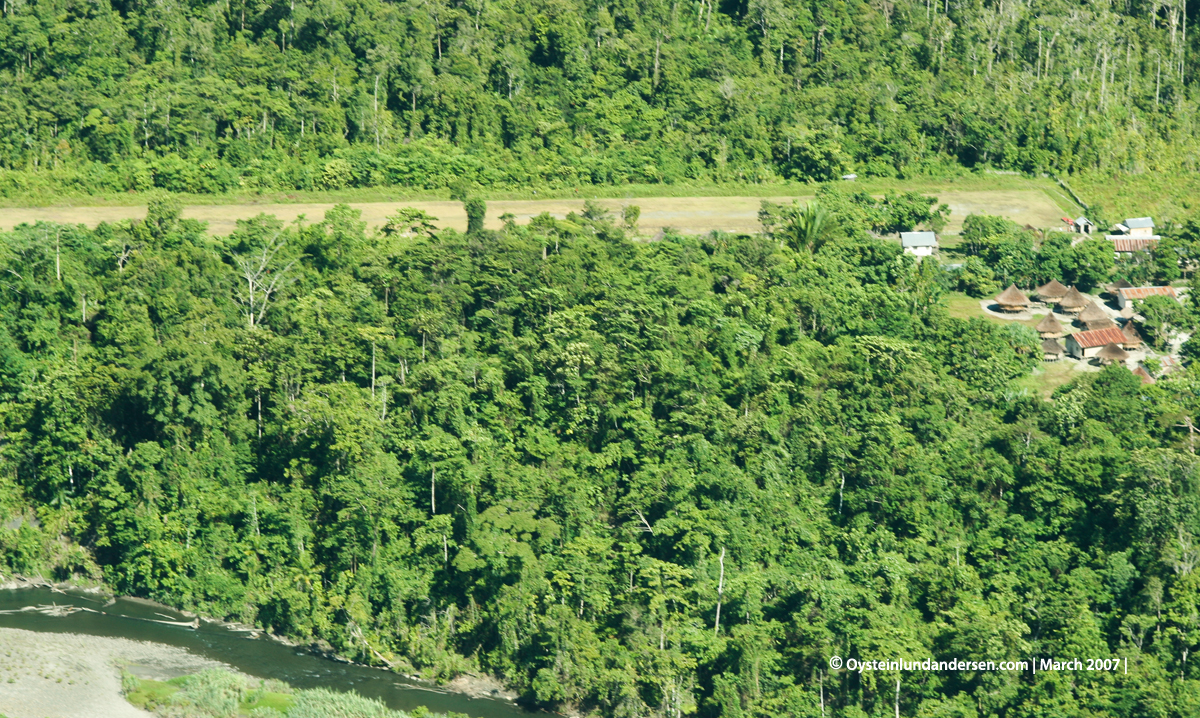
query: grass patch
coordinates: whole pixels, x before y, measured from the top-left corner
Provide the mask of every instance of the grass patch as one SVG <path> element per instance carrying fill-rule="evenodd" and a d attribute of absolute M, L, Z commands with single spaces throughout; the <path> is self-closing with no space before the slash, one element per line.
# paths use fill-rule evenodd
<path fill-rule="evenodd" d="M 264 690 L 252 693 L 250 698 L 242 702 L 239 707 L 240 712 L 249 713 L 255 709 L 268 708 L 286 714 L 294 703 L 294 696 L 290 694 Z"/>
<path fill-rule="evenodd" d="M 160 705 L 168 705 L 172 696 L 180 690 L 179 684 L 139 678 L 126 673 L 123 682 L 126 699 L 133 705 L 144 710 L 152 711 Z"/>
<path fill-rule="evenodd" d="M 950 292 L 945 295 L 946 306 L 950 316 L 959 319 L 979 318 L 998 323 L 1008 323 L 1004 321 L 983 312 L 979 304 L 981 299 L 972 297 L 960 292 Z"/>
<path fill-rule="evenodd" d="M 1045 400 L 1050 398 L 1055 390 L 1081 376 L 1084 372 L 1079 370 L 1075 361 L 1066 359 L 1056 362 L 1045 362 L 1028 375 L 1014 381 L 1014 385 L 1019 389 L 1025 389 Z"/>
<path fill-rule="evenodd" d="M 224 670 L 209 670 L 197 674 L 179 677 L 165 682 L 139 678 L 127 672 L 122 675 L 124 697 L 133 705 L 163 718 L 268 718 L 272 716 L 288 716 L 292 718 L 399 718 L 468 718 L 461 714 L 434 714 L 423 708 L 415 710 L 412 714 L 391 710 L 378 700 L 366 698 L 352 692 L 332 691 L 324 688 L 296 690 L 281 681 L 253 679 Z"/>

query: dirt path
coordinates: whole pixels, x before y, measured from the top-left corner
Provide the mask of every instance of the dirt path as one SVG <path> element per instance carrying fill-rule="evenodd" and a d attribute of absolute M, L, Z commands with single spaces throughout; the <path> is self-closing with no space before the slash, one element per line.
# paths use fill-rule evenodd
<path fill-rule="evenodd" d="M 15 718 L 143 718 L 151 714 L 131 706 L 122 696 L 119 665 L 126 665 L 135 674 L 160 680 L 224 665 L 193 655 L 182 649 L 155 643 L 73 634 L 42 633 L 9 628 L 0 629 L 0 714 Z"/>
<path fill-rule="evenodd" d="M 652 234 L 665 227 L 673 227 L 686 233 L 703 233 L 716 229 L 733 232 L 753 232 L 759 229 L 757 214 L 763 197 L 690 197 L 680 198 L 600 199 L 597 203 L 619 214 L 623 205 L 634 204 L 641 207 L 639 233 Z M 951 216 L 946 232 L 957 233 L 967 214 L 986 213 L 1007 216 L 1023 226 L 1047 227 L 1060 225 L 1063 213 L 1043 192 L 1036 190 L 1010 190 L 1006 191 L 953 191 L 938 193 L 939 201 L 951 205 Z M 186 207 L 182 216 L 207 222 L 211 234 L 224 235 L 234 230 L 236 220 L 250 218 L 262 213 L 271 214 L 289 223 L 303 214 L 308 221 L 319 221 L 332 204 L 238 204 Z M 144 216 L 145 206 L 125 207 L 60 207 L 0 209 L 0 230 L 7 230 L 19 224 L 44 220 L 88 225 Z M 379 226 L 389 214 L 401 207 L 416 207 L 438 218 L 440 226 L 465 230 L 466 218 L 461 203 L 445 201 L 409 201 L 352 204 L 370 226 Z M 584 200 L 497 200 L 488 203 L 487 228 L 500 228 L 500 215 L 512 212 L 520 224 L 545 211 L 558 218 L 583 208 Z M 797 197 L 773 197 L 771 201 L 788 202 Z"/>

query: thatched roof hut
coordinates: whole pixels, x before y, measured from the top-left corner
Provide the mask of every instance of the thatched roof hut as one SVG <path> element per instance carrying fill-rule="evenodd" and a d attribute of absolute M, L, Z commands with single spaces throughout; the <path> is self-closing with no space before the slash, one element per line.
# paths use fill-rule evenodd
<path fill-rule="evenodd" d="M 1130 288 L 1134 285 L 1125 280 L 1118 280 L 1105 286 L 1106 293 L 1113 296 L 1116 296 L 1118 291 L 1125 288 Z"/>
<path fill-rule="evenodd" d="M 1123 349 L 1130 350 L 1135 350 L 1141 347 L 1142 339 L 1133 321 L 1128 319 L 1122 328 L 1122 333 L 1124 340 L 1121 345 Z"/>
<path fill-rule="evenodd" d="M 1027 309 L 1030 302 L 1027 296 L 1015 287 L 1015 284 L 1011 284 L 1008 288 L 994 299 L 1002 311 L 1017 312 Z"/>
<path fill-rule="evenodd" d="M 1047 303 L 1052 304 L 1059 302 L 1065 295 L 1069 289 L 1057 280 L 1051 280 L 1050 282 L 1036 289 L 1035 291 L 1038 297 L 1043 301 Z"/>
<path fill-rule="evenodd" d="M 1051 313 L 1041 320 L 1036 327 L 1036 330 L 1043 339 L 1057 339 L 1063 337 L 1066 333 L 1064 328 L 1054 315 L 1055 314 Z"/>
<path fill-rule="evenodd" d="M 1077 316 L 1077 321 L 1083 326 L 1090 330 L 1116 327 L 1115 322 L 1094 301 L 1088 304 Z"/>
<path fill-rule="evenodd" d="M 1099 360 L 1100 364 L 1105 365 L 1115 362 L 1124 362 L 1129 358 L 1129 354 L 1114 343 L 1110 343 L 1101 349 L 1095 356 Z"/>
<path fill-rule="evenodd" d="M 1073 314 L 1077 313 L 1086 307 L 1091 302 L 1090 298 L 1087 298 L 1074 287 L 1072 286 L 1059 302 L 1058 305 L 1063 312 Z"/>
<path fill-rule="evenodd" d="M 1046 338 L 1042 342 L 1043 357 L 1044 361 L 1056 361 L 1061 360 L 1065 352 L 1065 348 L 1057 339 L 1051 338 Z"/>
<path fill-rule="evenodd" d="M 1132 373 L 1140 378 L 1143 385 L 1152 385 L 1156 383 L 1156 380 L 1148 373 L 1144 367 L 1138 366 Z"/>

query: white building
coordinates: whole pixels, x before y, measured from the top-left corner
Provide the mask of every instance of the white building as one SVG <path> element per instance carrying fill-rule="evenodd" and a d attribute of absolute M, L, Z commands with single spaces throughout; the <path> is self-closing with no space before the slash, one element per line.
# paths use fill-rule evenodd
<path fill-rule="evenodd" d="M 936 233 L 932 232 L 924 232 L 912 231 L 912 232 L 900 232 L 901 244 L 904 252 L 920 257 L 931 256 L 936 253 L 938 246 Z"/>
<path fill-rule="evenodd" d="M 1173 287 L 1169 286 L 1147 286 L 1145 287 L 1133 287 L 1118 289 L 1117 294 L 1118 305 L 1122 310 L 1132 307 L 1135 301 L 1139 300 L 1143 300 L 1151 296 L 1159 295 L 1166 296 L 1178 300 L 1178 295 Z"/>

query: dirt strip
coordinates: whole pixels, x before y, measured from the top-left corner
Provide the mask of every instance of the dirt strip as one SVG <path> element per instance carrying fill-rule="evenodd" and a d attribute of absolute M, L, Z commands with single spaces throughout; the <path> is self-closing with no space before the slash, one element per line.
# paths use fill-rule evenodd
<path fill-rule="evenodd" d="M 650 236 L 666 226 L 688 233 L 705 233 L 714 229 L 732 232 L 754 232 L 760 230 L 757 215 L 763 197 L 688 197 L 673 198 L 600 199 L 595 202 L 618 214 L 625 205 L 637 205 L 642 209 L 637 231 Z M 967 214 L 988 213 L 1009 217 L 1019 224 L 1042 228 L 1061 225 L 1062 212 L 1043 192 L 1035 190 L 945 192 L 937 194 L 939 201 L 951 205 L 951 216 L 946 232 L 956 234 Z M 303 215 L 308 222 L 320 221 L 332 204 L 246 204 L 187 206 L 182 216 L 207 222 L 210 234 L 223 235 L 232 232 L 238 219 L 247 219 L 263 213 L 291 222 Z M 0 209 L 0 230 L 8 230 L 17 225 L 41 220 L 89 225 L 145 216 L 145 206 L 124 207 L 61 207 Z M 439 226 L 466 229 L 466 217 L 461 203 L 445 201 L 404 201 L 398 202 L 352 203 L 370 227 L 382 225 L 385 217 L 402 207 L 416 207 L 438 218 Z M 583 208 L 584 199 L 572 200 L 498 200 L 488 202 L 486 227 L 494 229 L 501 227 L 500 215 L 511 212 L 520 224 L 545 211 L 559 218 Z M 777 202 L 806 201 L 810 197 L 775 197 L 766 199 Z"/>

